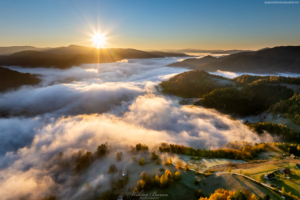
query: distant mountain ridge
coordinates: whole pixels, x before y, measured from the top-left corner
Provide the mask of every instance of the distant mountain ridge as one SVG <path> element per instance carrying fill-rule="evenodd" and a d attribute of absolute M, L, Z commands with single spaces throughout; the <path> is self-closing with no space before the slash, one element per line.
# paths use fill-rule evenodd
<path fill-rule="evenodd" d="M 219 70 L 224 71 L 240 72 L 257 73 L 270 73 L 281 72 L 300 73 L 300 46 L 282 46 L 280 47 L 268 48 L 252 52 L 243 52 L 222 57 L 214 59 L 210 59 L 208 56 L 198 59 L 192 59 L 194 60 L 188 59 L 183 61 L 179 63 L 174 63 L 169 66 L 177 66 L 186 67 L 192 69 L 202 70 L 211 72 Z"/>
<path fill-rule="evenodd" d="M 10 55 L 0 56 L 0 66 L 10 66 L 33 67 L 51 67 L 64 69 L 69 68 L 73 66 L 78 66 L 82 64 L 93 63 L 103 63 L 114 62 L 119 61 L 123 59 L 139 59 L 150 58 L 173 57 L 185 57 L 188 55 L 181 53 L 176 53 L 162 52 L 156 51 L 150 52 L 132 49 L 113 48 L 105 49 L 100 49 L 89 47 L 78 46 L 74 45 L 71 45 L 67 47 L 61 47 L 49 49 L 42 51 L 24 51 L 16 53 Z"/>
<path fill-rule="evenodd" d="M 218 58 L 214 57 L 209 55 L 199 59 L 200 58 L 193 58 L 187 59 L 183 61 L 175 63 L 170 64 L 169 66 L 181 67 L 185 67 L 188 66 L 190 68 L 194 68 L 192 69 L 200 67 L 208 63 L 215 62 L 219 60 Z"/>
<path fill-rule="evenodd" d="M 220 54 L 231 54 L 243 52 L 249 52 L 252 50 L 239 50 L 235 49 L 231 50 L 211 50 L 199 49 L 195 49 L 188 48 L 184 49 L 174 49 L 176 50 L 172 49 L 169 50 L 167 49 L 163 51 L 167 51 L 173 52 L 188 53 L 203 53 Z"/>
<path fill-rule="evenodd" d="M 23 51 L 27 51 L 31 50 L 36 51 L 41 51 L 46 50 L 51 48 L 39 48 L 31 46 L 12 46 L 10 47 L 0 47 L 0 55 L 8 55 Z"/>

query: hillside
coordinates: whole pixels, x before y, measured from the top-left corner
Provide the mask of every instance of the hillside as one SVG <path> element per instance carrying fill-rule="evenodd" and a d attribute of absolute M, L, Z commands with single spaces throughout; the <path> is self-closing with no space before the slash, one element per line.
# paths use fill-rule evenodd
<path fill-rule="evenodd" d="M 110 48 L 112 49 L 98 49 L 94 48 L 77 46 L 71 45 L 72 46 L 52 49 L 43 52 L 35 51 L 25 51 L 6 56 L 0 56 L 0 66 L 15 66 L 38 67 L 52 67 L 64 69 L 69 68 L 73 66 L 78 66 L 85 63 L 103 63 L 114 62 L 119 61 L 123 59 L 136 59 L 153 58 L 157 58 L 169 56 L 175 57 L 176 56 L 186 56 L 185 54 L 181 54 L 161 52 L 149 52 L 132 49 Z"/>
<path fill-rule="evenodd" d="M 201 97 L 205 94 L 210 92 L 216 89 L 224 87 L 233 83 L 228 79 L 220 76 L 214 75 L 212 75 L 204 71 L 198 70 L 194 70 L 196 71 L 190 71 L 179 74 L 173 77 L 169 80 L 168 81 L 164 81 L 159 85 L 163 88 L 163 92 L 188 98 L 195 97 Z"/>
<path fill-rule="evenodd" d="M 237 77 L 233 79 L 239 87 L 240 86 L 244 86 L 248 84 L 263 84 L 261 83 L 268 84 L 280 84 L 284 83 L 289 84 L 300 85 L 300 77 L 292 77 L 274 76 L 257 76 L 245 74 Z"/>
<path fill-rule="evenodd" d="M 167 66 L 182 67 L 187 67 L 192 69 L 196 69 L 209 63 L 218 61 L 218 58 L 211 56 L 206 56 L 202 58 L 192 58 L 181 61 L 182 62 L 173 63 Z"/>
<path fill-rule="evenodd" d="M 219 70 L 224 71 L 240 72 L 263 73 L 287 72 L 294 73 L 300 73 L 300 46 L 284 46 L 282 47 L 278 47 L 270 48 L 252 52 L 244 52 L 230 55 L 219 58 L 216 62 L 208 62 L 204 65 L 202 59 L 198 59 L 198 64 L 196 67 L 190 66 L 186 66 L 193 69 L 197 69 L 207 71 L 215 71 Z"/>
<path fill-rule="evenodd" d="M 22 73 L 5 68 L 1 67 L 0 68 L 0 78 L 1 82 L 0 87 L 0 92 L 3 92 L 8 90 L 11 89 L 17 88 L 23 85 L 34 85 L 39 83 L 40 81 L 40 79 L 35 76 L 28 73 Z"/>
<path fill-rule="evenodd" d="M 297 124 L 300 125 L 300 114 L 299 116 L 300 110 L 300 94 L 295 94 L 294 96 L 289 99 L 281 101 L 277 103 L 270 107 L 269 111 L 277 114 L 279 113 L 287 115 Z"/>
<path fill-rule="evenodd" d="M 206 107 L 213 108 L 223 111 L 227 113 L 235 113 L 244 116 L 255 114 L 258 114 L 268 109 L 272 105 L 282 100 L 290 98 L 294 93 L 294 91 L 284 86 L 277 85 L 261 84 L 250 84 L 243 87 L 241 91 L 235 88 L 225 88 L 217 89 L 208 94 L 205 94 L 203 97 L 202 102 Z"/>

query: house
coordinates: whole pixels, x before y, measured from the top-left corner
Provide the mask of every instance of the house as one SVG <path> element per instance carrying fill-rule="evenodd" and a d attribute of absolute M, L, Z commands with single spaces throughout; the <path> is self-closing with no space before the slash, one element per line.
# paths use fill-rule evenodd
<path fill-rule="evenodd" d="M 300 169 L 300 164 L 296 164 L 296 168 Z"/>
<path fill-rule="evenodd" d="M 271 180 L 275 179 L 275 174 L 273 173 L 266 173 L 264 177 L 266 180 Z"/>

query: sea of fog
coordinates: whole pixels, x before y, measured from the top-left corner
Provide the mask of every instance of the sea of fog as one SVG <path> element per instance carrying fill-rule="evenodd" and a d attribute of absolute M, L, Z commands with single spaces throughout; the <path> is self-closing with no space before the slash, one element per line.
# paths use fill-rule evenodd
<path fill-rule="evenodd" d="M 218 75 L 229 78 L 234 78 L 238 76 L 240 76 L 246 74 L 250 75 L 265 76 L 277 76 L 294 77 L 299 77 L 300 75 L 300 74 L 290 73 L 286 72 L 288 73 L 274 73 L 270 74 L 272 73 L 262 74 L 255 73 L 243 72 L 236 72 L 224 71 L 218 70 L 215 72 L 208 72 L 211 74 Z"/>
<path fill-rule="evenodd" d="M 60 152 L 69 155 L 81 149 L 88 150 L 94 152 L 98 145 L 106 142 L 113 147 L 119 147 L 144 143 L 151 148 L 156 147 L 161 142 L 175 143 L 200 148 L 214 149 L 222 146 L 232 141 L 246 141 L 255 143 L 270 140 L 270 136 L 260 137 L 244 126 L 242 121 L 233 121 L 229 117 L 214 110 L 201 107 L 189 106 L 183 106 L 179 104 L 180 98 L 162 94 L 158 85 L 162 81 L 188 70 L 183 68 L 165 67 L 171 63 L 175 62 L 181 58 L 157 58 L 155 59 L 144 59 L 124 60 L 120 62 L 101 64 L 88 64 L 64 70 L 49 68 L 30 68 L 8 67 L 14 70 L 38 75 L 43 79 L 42 83 L 36 86 L 25 86 L 17 90 L 0 94 L 0 113 L 6 113 L 6 117 L 0 119 L 0 196 L 4 199 L 12 199 L 28 194 L 32 195 L 42 193 L 50 187 L 58 187 L 54 182 L 51 175 L 54 171 L 48 161 Z M 60 196 L 76 199 L 72 192 L 68 193 L 62 189 Z M 100 176 L 89 176 L 90 182 L 96 184 Z"/>

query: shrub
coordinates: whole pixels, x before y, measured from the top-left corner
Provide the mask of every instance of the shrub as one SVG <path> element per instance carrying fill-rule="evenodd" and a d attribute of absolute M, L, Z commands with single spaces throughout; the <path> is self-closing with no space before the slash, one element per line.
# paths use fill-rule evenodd
<path fill-rule="evenodd" d="M 208 170 L 203 173 L 204 176 L 208 176 L 213 175 L 214 171 Z"/>
<path fill-rule="evenodd" d="M 148 146 L 140 143 L 136 145 L 136 151 L 148 151 Z"/>
<path fill-rule="evenodd" d="M 285 189 L 286 188 L 282 187 L 281 194 L 284 195 L 285 193 Z"/>
<path fill-rule="evenodd" d="M 94 161 L 95 160 L 93 154 L 91 152 L 87 151 L 84 155 L 80 156 L 82 155 L 80 154 L 77 160 L 76 166 L 75 167 L 75 171 L 78 173 L 80 173 L 87 169 Z"/>
<path fill-rule="evenodd" d="M 267 193 L 263 198 L 263 200 L 270 200 L 270 197 Z"/>
<path fill-rule="evenodd" d="M 145 158 L 141 158 L 139 162 L 139 165 L 143 166 L 145 164 L 144 159 Z"/>
<path fill-rule="evenodd" d="M 196 193 L 196 198 L 199 199 L 200 197 L 204 197 L 204 195 L 202 191 L 203 190 L 197 190 Z"/>
<path fill-rule="evenodd" d="M 247 176 L 251 177 L 251 174 L 248 172 L 246 171 L 245 170 L 244 175 Z"/>
<path fill-rule="evenodd" d="M 142 180 L 143 180 L 146 182 L 147 188 L 149 186 L 150 187 L 153 183 L 153 181 L 147 173 L 143 171 L 140 176 Z"/>
<path fill-rule="evenodd" d="M 199 181 L 198 180 L 194 180 L 193 184 L 194 183 L 196 185 L 200 184 L 199 183 Z"/>
<path fill-rule="evenodd" d="M 157 165 L 161 164 L 160 163 L 158 159 L 155 161 L 156 166 Z"/>
<path fill-rule="evenodd" d="M 174 175 L 174 179 L 176 179 L 176 180 L 180 179 L 181 175 L 180 175 L 179 171 L 176 171 Z"/>
<path fill-rule="evenodd" d="M 172 161 L 170 157 L 165 163 L 165 165 L 172 165 Z"/>
<path fill-rule="evenodd" d="M 160 184 L 160 179 L 158 175 L 156 175 L 154 180 L 156 185 L 159 186 Z"/>
<path fill-rule="evenodd" d="M 258 177 L 257 180 L 260 184 L 261 183 L 265 182 L 264 175 L 262 175 Z"/>
<path fill-rule="evenodd" d="M 144 171 L 143 171 L 140 176 L 141 179 L 147 182 L 148 179 L 150 179 L 149 175 Z"/>
<path fill-rule="evenodd" d="M 230 166 L 227 171 L 228 172 L 230 173 L 232 171 Z"/>
<path fill-rule="evenodd" d="M 137 187 L 136 185 L 138 191 L 144 190 L 146 187 L 146 182 L 145 181 L 141 179 L 141 181 L 140 179 L 137 183 Z"/>
<path fill-rule="evenodd" d="M 190 169 L 189 165 L 186 164 L 184 168 L 186 170 L 184 171 L 189 171 Z"/>
<path fill-rule="evenodd" d="M 151 158 L 150 156 L 151 160 L 157 160 L 159 157 L 155 152 L 154 150 L 151 154 Z"/>
<path fill-rule="evenodd" d="M 250 198 L 250 200 L 258 200 L 257 196 L 254 194 L 252 194 Z"/>
<path fill-rule="evenodd" d="M 108 148 L 107 144 L 102 144 L 98 146 L 97 149 L 96 153 L 97 157 L 100 157 L 105 156 L 108 152 Z"/>
<path fill-rule="evenodd" d="M 243 193 L 239 190 L 235 192 L 234 197 L 236 200 L 247 200 L 246 196 L 243 194 L 245 193 Z"/>
<path fill-rule="evenodd" d="M 121 158 L 122 153 L 120 152 L 118 152 L 116 158 L 118 162 L 119 160 L 120 162 Z"/>
<path fill-rule="evenodd" d="M 168 180 L 169 182 L 168 177 L 166 174 L 163 174 L 160 178 L 160 187 L 165 188 L 168 184 Z"/>
<path fill-rule="evenodd" d="M 117 172 L 118 171 L 115 165 L 113 164 L 111 165 L 110 166 L 108 170 L 108 174 Z"/>
<path fill-rule="evenodd" d="M 168 179 L 172 179 L 173 177 L 172 173 L 168 170 L 167 171 L 166 169 L 165 174 L 168 178 Z"/>

